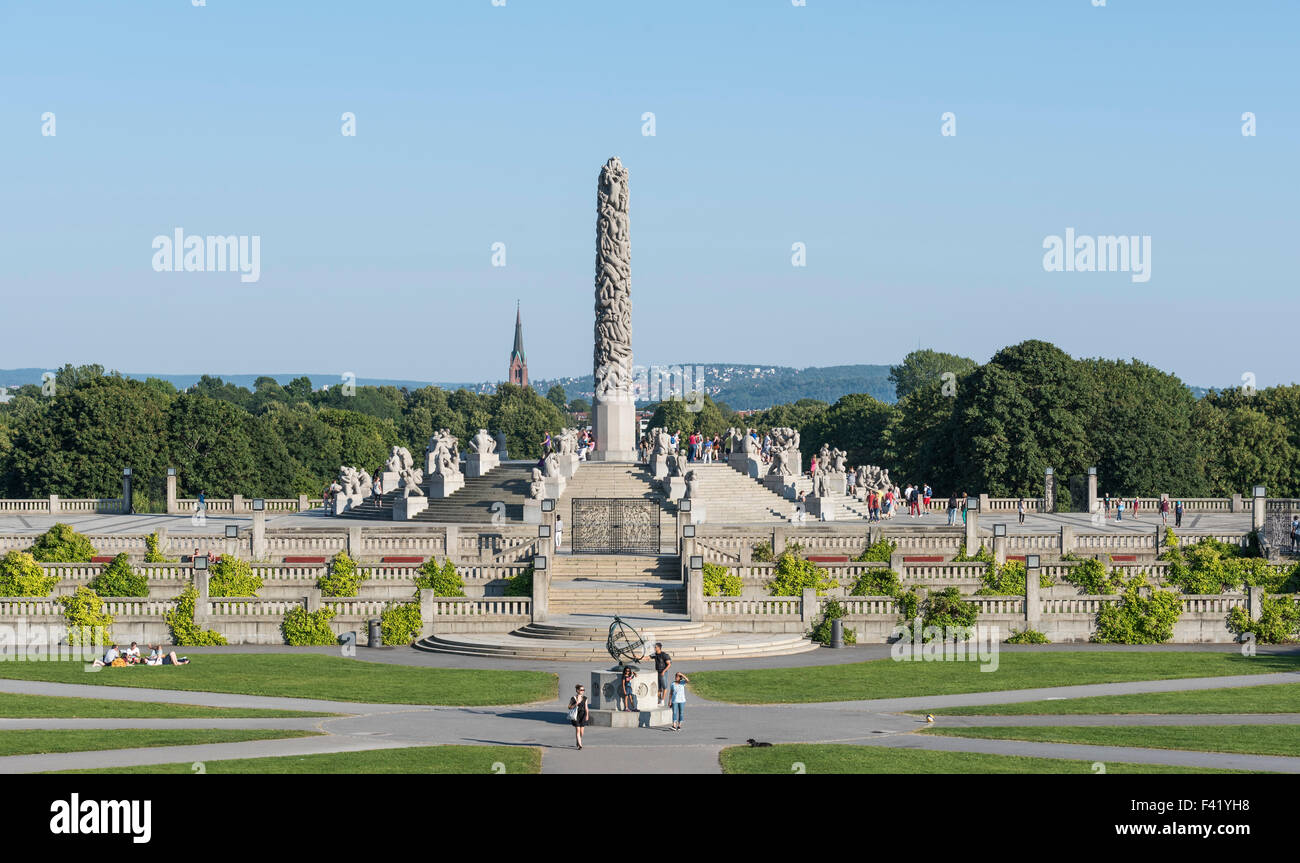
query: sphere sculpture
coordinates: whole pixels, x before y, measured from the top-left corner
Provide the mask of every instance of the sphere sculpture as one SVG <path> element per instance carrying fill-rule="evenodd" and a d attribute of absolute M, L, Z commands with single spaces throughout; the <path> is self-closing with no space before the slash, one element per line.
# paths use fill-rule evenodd
<path fill-rule="evenodd" d="M 639 632 L 616 615 L 609 628 L 606 646 L 612 658 L 621 666 L 634 666 L 637 661 L 644 659 L 644 653 L 645 641 Z"/>

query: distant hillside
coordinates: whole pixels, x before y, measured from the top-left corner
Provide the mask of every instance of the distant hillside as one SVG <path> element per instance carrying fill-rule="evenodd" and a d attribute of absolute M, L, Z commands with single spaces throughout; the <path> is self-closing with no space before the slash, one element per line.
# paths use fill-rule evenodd
<path fill-rule="evenodd" d="M 889 365 L 852 365 L 798 369 L 787 367 L 708 363 L 700 363 L 681 368 L 691 379 L 685 382 L 688 391 L 693 391 L 697 382 L 702 382 L 704 391 L 712 398 L 738 410 L 757 410 L 806 398 L 831 402 L 849 393 L 867 393 L 880 400 L 893 403 L 894 387 L 888 379 Z M 556 384 L 563 387 L 569 399 L 578 398 L 591 400 L 594 388 L 592 376 L 534 380 L 530 382 L 543 395 Z M 679 382 L 662 376 L 658 381 L 649 378 L 650 390 L 646 402 L 659 400 L 667 395 L 668 388 L 678 386 Z"/>
<path fill-rule="evenodd" d="M 737 410 L 759 410 L 804 399 L 814 399 L 831 403 L 846 394 L 866 393 L 883 402 L 895 402 L 893 385 L 888 378 L 890 366 L 884 365 L 848 365 L 799 369 L 788 367 L 706 363 L 690 366 L 689 388 L 694 390 L 697 374 L 710 397 Z M 356 385 L 415 389 L 431 385 L 450 390 L 465 388 L 477 393 L 490 393 L 495 390 L 496 382 L 434 382 L 413 380 L 357 378 Z M 591 402 L 594 387 L 591 375 L 535 380 L 529 382 L 542 396 L 556 384 L 563 387 L 569 400 L 580 398 Z M 44 368 L 0 369 L 0 387 L 40 383 Z M 196 374 L 128 373 L 127 377 L 142 380 L 153 377 L 169 381 L 179 389 L 187 389 L 202 377 Z M 213 374 L 226 382 L 252 390 L 259 375 L 245 374 L 227 375 Z M 338 374 L 306 374 L 315 389 L 339 384 L 341 380 Z M 283 386 L 303 374 L 267 374 Z M 665 379 L 659 391 L 642 402 L 658 401 L 665 396 L 668 383 Z M 1206 388 L 1188 386 L 1197 399 L 1207 392 Z"/>

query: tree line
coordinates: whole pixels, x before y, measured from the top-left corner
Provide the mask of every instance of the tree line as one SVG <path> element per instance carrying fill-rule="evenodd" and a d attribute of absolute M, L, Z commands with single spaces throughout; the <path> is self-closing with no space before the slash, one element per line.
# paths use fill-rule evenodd
<path fill-rule="evenodd" d="M 743 415 L 710 398 L 663 402 L 656 406 L 649 425 L 723 436 L 729 427 L 798 427 L 805 461 L 825 443 L 848 450 L 850 464 L 880 464 L 898 481 L 927 482 L 938 491 L 965 490 L 999 496 L 1040 495 L 1048 466 L 1063 480 L 1097 466 L 1101 491 L 1126 495 L 1230 496 L 1264 483 L 1271 495 L 1300 497 L 1300 386 L 1208 392 L 1198 399 L 1177 377 L 1136 360 L 1075 359 L 1048 342 L 1032 340 L 1002 349 L 986 363 L 935 351 L 914 351 L 889 372 L 898 400 L 891 405 L 866 394 L 845 395 L 833 403 L 808 398 Z M 97 366 L 66 366 L 57 374 L 52 398 L 35 386 L 23 386 L 0 410 L 0 492 L 7 497 L 117 497 L 123 467 L 133 467 L 140 511 L 160 505 L 166 468 L 177 467 L 181 495 L 288 497 L 319 492 L 343 464 L 378 468 L 395 444 L 420 454 L 433 431 L 446 427 L 464 442 L 480 428 L 504 433 L 511 458 L 538 458 L 544 434 L 556 432 L 589 406 L 553 386 L 544 398 L 532 389 L 502 384 L 495 393 L 363 386 L 315 390 L 305 376 L 282 386 L 270 377 L 259 378 L 251 390 L 206 376 L 184 393 L 162 379 L 131 380 Z"/>

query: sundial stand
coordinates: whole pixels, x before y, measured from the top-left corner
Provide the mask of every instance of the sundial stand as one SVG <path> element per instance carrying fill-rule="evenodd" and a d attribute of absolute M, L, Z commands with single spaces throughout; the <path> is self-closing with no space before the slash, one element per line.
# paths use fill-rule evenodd
<path fill-rule="evenodd" d="M 630 625 L 615 616 L 610 628 L 607 647 L 616 664 L 612 669 L 592 671 L 590 685 L 591 700 L 590 711 L 590 725 L 617 728 L 653 727 L 671 725 L 671 707 L 657 705 L 658 691 L 657 676 L 651 664 L 648 670 L 637 664 L 650 651 L 641 635 Z M 633 669 L 633 690 L 637 696 L 637 711 L 620 710 L 619 684 L 627 666 Z"/>

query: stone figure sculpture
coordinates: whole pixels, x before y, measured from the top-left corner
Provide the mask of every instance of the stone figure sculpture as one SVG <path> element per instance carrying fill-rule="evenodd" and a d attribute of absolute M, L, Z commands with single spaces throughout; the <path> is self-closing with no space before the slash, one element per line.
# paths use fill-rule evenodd
<path fill-rule="evenodd" d="M 560 476 L 560 467 L 557 453 L 552 452 L 546 456 L 544 461 L 545 469 L 544 475 L 548 478 Z"/>
<path fill-rule="evenodd" d="M 862 465 L 858 467 L 857 486 L 866 493 L 875 492 L 884 493 L 890 490 L 893 486 L 888 474 L 888 471 L 877 466 L 867 465 Z"/>
<path fill-rule="evenodd" d="M 545 484 L 541 469 L 534 467 L 532 470 L 531 481 L 529 487 L 529 498 L 532 500 L 540 500 L 544 497 L 545 489 Z"/>
<path fill-rule="evenodd" d="M 695 470 L 690 470 L 684 475 L 685 483 L 685 489 L 683 497 L 693 499 L 697 497 L 699 492 L 697 474 Z"/>
<path fill-rule="evenodd" d="M 488 433 L 487 429 L 479 429 L 476 434 L 469 443 L 472 451 L 482 455 L 492 454 L 496 452 L 497 443 L 494 437 Z"/>
<path fill-rule="evenodd" d="M 557 452 L 561 455 L 573 455 L 577 453 L 579 444 L 578 430 L 575 428 L 562 428 L 557 437 L 552 440 Z"/>
<path fill-rule="evenodd" d="M 422 487 L 423 477 L 423 473 L 419 468 L 411 467 L 403 470 L 400 474 L 400 483 L 403 493 L 403 498 L 408 498 L 414 496 L 424 497 L 425 493 Z"/>
<path fill-rule="evenodd" d="M 670 476 L 676 477 L 680 476 L 684 477 L 686 472 L 687 460 L 685 456 L 678 452 L 670 452 L 667 458 L 667 464 Z"/>
<path fill-rule="evenodd" d="M 632 381 L 630 255 L 628 172 L 617 157 L 613 157 L 603 166 L 598 183 L 595 328 L 594 359 L 595 394 L 597 399 L 629 393 Z"/>
<path fill-rule="evenodd" d="M 447 478 L 461 476 L 460 461 L 460 456 L 457 439 L 450 433 L 449 429 L 441 429 L 431 437 L 426 448 L 426 453 L 429 457 L 431 474 Z M 480 435 L 486 435 L 485 430 L 480 430 Z"/>

